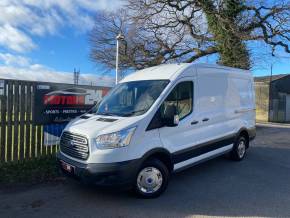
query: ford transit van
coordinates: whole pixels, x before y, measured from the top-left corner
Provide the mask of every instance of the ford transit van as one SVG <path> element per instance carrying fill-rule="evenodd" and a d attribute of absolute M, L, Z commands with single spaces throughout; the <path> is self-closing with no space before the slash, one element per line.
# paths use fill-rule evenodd
<path fill-rule="evenodd" d="M 253 78 L 249 71 L 216 65 L 200 64 L 166 64 L 138 71 L 129 75 L 120 81 L 92 111 L 73 120 L 67 125 L 62 134 L 60 141 L 60 151 L 57 156 L 60 167 L 65 174 L 77 178 L 86 183 L 92 183 L 98 185 L 122 185 L 134 188 L 137 194 L 146 198 L 158 197 L 166 188 L 171 174 L 220 155 L 226 154 L 232 159 L 238 161 L 244 159 L 250 142 L 255 136 L 255 102 Z"/>

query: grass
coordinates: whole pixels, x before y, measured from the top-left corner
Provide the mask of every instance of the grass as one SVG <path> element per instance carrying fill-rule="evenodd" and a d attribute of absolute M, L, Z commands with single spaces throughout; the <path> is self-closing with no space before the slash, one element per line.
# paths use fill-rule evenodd
<path fill-rule="evenodd" d="M 53 181 L 60 177 L 60 173 L 58 169 L 55 155 L 51 155 L 47 156 L 41 157 L 34 159 L 8 163 L 0 163 L 0 184 L 24 184 L 28 183 L 31 184 L 35 184 L 44 182 Z"/>

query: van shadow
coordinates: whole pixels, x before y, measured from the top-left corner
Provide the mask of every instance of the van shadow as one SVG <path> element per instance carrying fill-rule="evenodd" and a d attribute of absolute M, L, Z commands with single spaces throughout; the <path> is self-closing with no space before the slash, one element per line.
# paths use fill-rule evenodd
<path fill-rule="evenodd" d="M 80 185 L 76 185 L 73 195 L 79 199 L 85 199 L 86 204 L 86 208 L 91 207 L 98 215 L 98 210 L 106 208 L 108 206 L 117 212 L 118 216 L 133 217 L 182 217 L 198 215 L 209 216 L 236 216 L 251 217 L 255 216 L 270 217 L 290 217 L 290 208 L 289 204 L 290 200 L 290 148 L 251 147 L 244 161 L 240 162 L 233 162 L 222 157 L 207 162 L 173 175 L 167 190 L 163 195 L 156 199 L 144 200 L 146 199 L 136 199 L 132 194 L 119 190 L 104 190 L 97 188 L 87 188 Z M 105 214 L 110 216 L 110 211 L 106 211 Z"/>

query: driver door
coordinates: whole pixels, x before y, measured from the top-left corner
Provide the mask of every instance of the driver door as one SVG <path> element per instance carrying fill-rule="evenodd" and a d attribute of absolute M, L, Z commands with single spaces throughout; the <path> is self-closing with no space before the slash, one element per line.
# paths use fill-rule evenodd
<path fill-rule="evenodd" d="M 180 120 L 178 125 L 173 127 L 169 127 L 165 126 L 159 129 L 160 137 L 164 147 L 172 153 L 174 158 L 174 153 L 189 149 L 193 147 L 199 140 L 200 131 L 198 129 L 198 118 L 194 115 L 196 114 L 194 108 L 195 99 L 194 95 L 195 91 L 195 85 L 194 78 L 186 77 L 179 81 L 164 101 L 161 106 L 161 114 L 164 107 L 169 104 L 175 104 L 177 111 Z"/>

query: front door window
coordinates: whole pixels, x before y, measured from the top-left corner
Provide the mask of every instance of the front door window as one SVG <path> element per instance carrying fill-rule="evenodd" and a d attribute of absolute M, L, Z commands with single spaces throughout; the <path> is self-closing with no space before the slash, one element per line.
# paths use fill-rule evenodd
<path fill-rule="evenodd" d="M 161 116 L 164 111 L 164 108 L 169 105 L 175 105 L 177 109 L 177 115 L 179 115 L 180 120 L 184 118 L 192 112 L 193 106 L 193 82 L 191 81 L 185 81 L 180 83 L 171 91 L 171 92 L 163 103 L 161 107 Z"/>

